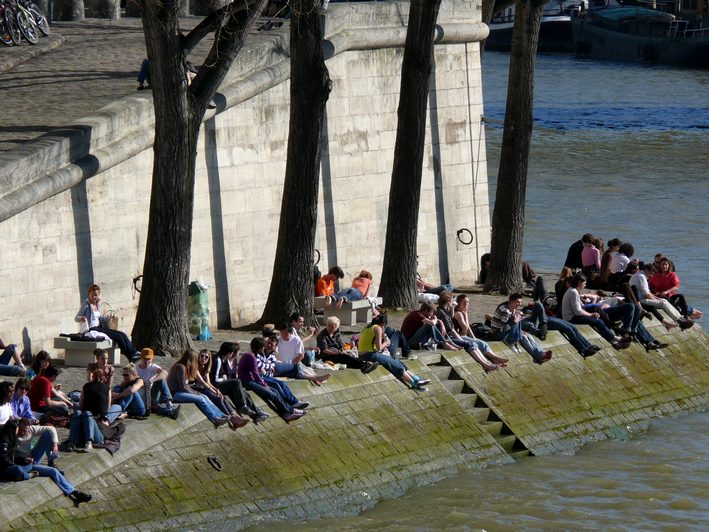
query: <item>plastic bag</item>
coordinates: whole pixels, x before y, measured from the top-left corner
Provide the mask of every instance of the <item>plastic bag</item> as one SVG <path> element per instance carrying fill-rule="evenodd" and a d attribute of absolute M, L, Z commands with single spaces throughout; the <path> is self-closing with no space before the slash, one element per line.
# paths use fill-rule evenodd
<path fill-rule="evenodd" d="M 201 341 L 210 340 L 212 336 L 209 330 L 208 324 L 209 320 L 209 311 L 208 286 L 200 281 L 194 281 L 189 284 L 187 309 L 188 315 L 188 330 L 193 339 Z"/>

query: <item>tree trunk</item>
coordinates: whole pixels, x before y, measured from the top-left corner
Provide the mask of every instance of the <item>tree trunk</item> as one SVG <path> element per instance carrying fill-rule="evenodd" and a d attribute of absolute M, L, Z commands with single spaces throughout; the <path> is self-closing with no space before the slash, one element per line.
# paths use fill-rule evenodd
<path fill-rule="evenodd" d="M 434 32 L 441 0 L 411 0 L 410 11 L 402 68 L 397 131 L 389 199 L 388 217 L 382 275 L 379 293 L 386 306 L 411 308 L 415 306 L 417 293 L 415 284 L 418 222 L 426 123 L 429 80 L 433 62 Z"/>
<path fill-rule="evenodd" d="M 487 290 L 508 294 L 520 289 L 524 225 L 524 217 L 526 186 L 529 154 L 533 122 L 533 97 L 535 62 L 539 31 L 545 0 L 517 0 L 511 47 L 507 102 L 496 195 L 492 221 L 491 260 L 491 269 L 486 286 Z"/>
<path fill-rule="evenodd" d="M 197 144 L 202 119 L 208 104 L 243 44 L 243 39 L 264 7 L 266 0 L 252 0 L 252 6 L 245 2 L 213 15 L 213 19 L 206 20 L 185 38 L 180 31 L 178 17 L 180 2 L 175 0 L 146 0 L 141 5 L 143 25 L 150 68 L 155 117 L 154 161 L 149 220 L 141 295 L 132 336 L 136 347 L 151 347 L 161 354 L 179 355 L 191 345 L 187 330 L 187 301 L 191 248 Z M 198 41 L 207 34 L 214 24 L 224 30 L 217 33 L 226 37 L 216 38 L 208 56 L 191 85 L 187 84 L 185 66 L 187 54 Z"/>
<path fill-rule="evenodd" d="M 292 13 L 290 21 L 290 49 L 291 57 L 289 134 L 287 160 L 275 261 L 268 298 L 259 324 L 286 322 L 292 312 L 298 311 L 307 319 L 313 319 L 313 265 L 321 156 L 323 119 L 326 104 L 331 88 L 331 82 L 324 58 L 320 18 L 322 0 L 292 0 L 291 5 Z"/>

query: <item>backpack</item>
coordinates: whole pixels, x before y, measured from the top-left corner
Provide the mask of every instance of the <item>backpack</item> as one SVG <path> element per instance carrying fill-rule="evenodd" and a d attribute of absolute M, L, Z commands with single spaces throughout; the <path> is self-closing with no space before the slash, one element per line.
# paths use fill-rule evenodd
<path fill-rule="evenodd" d="M 471 323 L 471 328 L 476 338 L 487 341 L 493 340 L 493 333 L 492 329 L 488 326 L 481 323 Z"/>

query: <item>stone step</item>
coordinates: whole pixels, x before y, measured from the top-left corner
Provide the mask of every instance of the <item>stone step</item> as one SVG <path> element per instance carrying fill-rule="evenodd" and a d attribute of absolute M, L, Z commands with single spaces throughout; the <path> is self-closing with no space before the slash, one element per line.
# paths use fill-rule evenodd
<path fill-rule="evenodd" d="M 465 382 L 461 379 L 459 380 L 448 380 L 442 381 L 443 386 L 452 394 L 456 395 L 461 393 L 465 384 Z"/>
<path fill-rule="evenodd" d="M 531 453 L 526 449 L 522 450 L 509 452 L 510 456 L 516 460 L 519 460 L 531 456 Z"/>
<path fill-rule="evenodd" d="M 490 434 L 498 439 L 500 438 L 500 435 L 503 425 L 502 421 L 487 421 L 480 423 Z"/>
<path fill-rule="evenodd" d="M 485 422 L 489 419 L 490 413 L 490 409 L 486 407 L 476 407 L 468 410 L 478 422 Z"/>
<path fill-rule="evenodd" d="M 497 441 L 510 455 L 513 451 L 513 447 L 517 438 L 513 433 L 509 435 L 499 435 L 495 437 Z"/>
<path fill-rule="evenodd" d="M 443 381 L 448 380 L 452 370 L 451 366 L 438 366 L 434 365 L 429 367 L 430 373 L 436 376 L 439 380 Z"/>
<path fill-rule="evenodd" d="M 462 407 L 466 410 L 471 411 L 475 408 L 475 404 L 477 400 L 477 395 L 473 393 L 462 393 L 458 395 L 457 394 L 456 399 Z"/>
<path fill-rule="evenodd" d="M 442 359 L 441 352 L 426 351 L 415 351 L 414 353 L 424 364 L 429 365 L 439 364 Z"/>

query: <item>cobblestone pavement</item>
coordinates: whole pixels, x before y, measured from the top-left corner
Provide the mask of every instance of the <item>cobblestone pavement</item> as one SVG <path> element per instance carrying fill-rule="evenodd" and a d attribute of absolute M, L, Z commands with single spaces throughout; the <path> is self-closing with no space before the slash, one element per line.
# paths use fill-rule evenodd
<path fill-rule="evenodd" d="M 142 61 L 146 56 L 145 44 L 141 22 L 139 18 L 125 18 L 120 20 L 90 19 L 80 22 L 56 22 L 51 26 L 51 36 L 41 38 L 38 45 L 32 46 L 25 42 L 18 46 L 0 48 L 0 86 L 6 103 L 0 127 L 0 153 L 10 150 L 49 131 L 93 113 L 100 108 L 125 96 L 139 94 L 149 98 L 149 92 L 136 93 L 136 78 Z M 207 37 L 194 52 L 190 59 L 203 57 L 212 41 Z M 182 29 L 190 29 L 196 25 L 200 17 L 181 18 Z M 202 63 L 197 58 L 195 64 Z"/>

